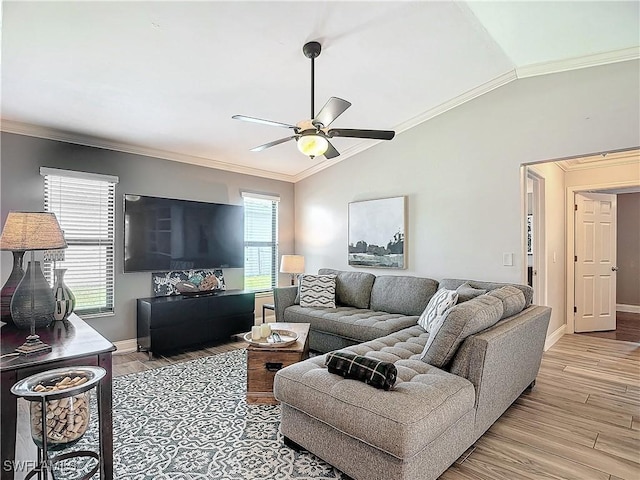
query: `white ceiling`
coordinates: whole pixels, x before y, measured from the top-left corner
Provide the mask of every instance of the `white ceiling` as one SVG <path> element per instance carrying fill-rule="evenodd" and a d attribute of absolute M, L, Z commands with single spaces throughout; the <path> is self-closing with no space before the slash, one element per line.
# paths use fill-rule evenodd
<path fill-rule="evenodd" d="M 343 98 L 354 104 L 331 127 L 393 129 L 399 133 L 469 99 L 518 78 L 638 58 L 640 37 L 640 2 L 426 2 L 266 2 L 2 2 L 2 130 L 88 144 L 290 181 L 298 180 L 377 143 L 372 140 L 333 138 L 332 143 L 343 154 L 330 162 L 321 157 L 311 160 L 299 153 L 292 141 L 255 154 L 248 149 L 291 134 L 286 129 L 232 120 L 235 113 L 293 124 L 310 116 L 310 62 L 301 52 L 305 41 L 321 41 L 324 50 L 316 62 L 316 112 L 331 95 Z"/>

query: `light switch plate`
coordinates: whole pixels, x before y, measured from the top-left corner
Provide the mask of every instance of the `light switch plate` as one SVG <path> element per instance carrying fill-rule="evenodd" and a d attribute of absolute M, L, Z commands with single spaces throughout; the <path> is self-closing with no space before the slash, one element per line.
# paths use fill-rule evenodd
<path fill-rule="evenodd" d="M 503 253 L 503 265 L 506 266 L 513 266 L 513 253 Z"/>

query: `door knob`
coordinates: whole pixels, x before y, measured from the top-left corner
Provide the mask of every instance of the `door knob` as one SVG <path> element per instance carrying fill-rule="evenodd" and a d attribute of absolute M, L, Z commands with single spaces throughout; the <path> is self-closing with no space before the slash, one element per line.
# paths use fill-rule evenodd
<path fill-rule="evenodd" d="M 619 270 L 620 269 L 616 266 L 612 266 L 611 268 L 612 272 L 613 270 L 614 272 Z"/>

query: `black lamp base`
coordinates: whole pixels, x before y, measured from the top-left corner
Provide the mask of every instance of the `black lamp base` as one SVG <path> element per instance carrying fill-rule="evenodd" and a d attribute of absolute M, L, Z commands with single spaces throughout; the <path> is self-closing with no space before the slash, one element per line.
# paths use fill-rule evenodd
<path fill-rule="evenodd" d="M 41 341 L 38 335 L 29 335 L 26 340 L 25 343 L 18 347 L 14 350 L 21 355 L 31 355 L 51 352 L 53 347 Z"/>

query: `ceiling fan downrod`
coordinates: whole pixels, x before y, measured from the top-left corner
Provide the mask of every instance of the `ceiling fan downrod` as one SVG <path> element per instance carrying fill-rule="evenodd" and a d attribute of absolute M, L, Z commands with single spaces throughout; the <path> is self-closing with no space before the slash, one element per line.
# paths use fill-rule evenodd
<path fill-rule="evenodd" d="M 320 55 L 321 51 L 321 43 L 313 41 L 306 43 L 303 47 L 303 52 L 306 57 L 311 59 L 311 113 L 310 117 L 311 119 L 315 118 L 314 97 L 315 74 L 314 65 L 314 59 Z"/>

